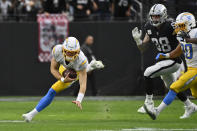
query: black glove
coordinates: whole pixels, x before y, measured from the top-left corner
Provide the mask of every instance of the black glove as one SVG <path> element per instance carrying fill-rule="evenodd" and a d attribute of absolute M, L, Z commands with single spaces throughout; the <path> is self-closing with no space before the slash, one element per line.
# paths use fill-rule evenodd
<path fill-rule="evenodd" d="M 178 37 L 182 37 L 183 39 L 188 38 L 190 38 L 189 34 L 183 31 L 180 31 L 177 35 Z"/>
<path fill-rule="evenodd" d="M 190 38 L 189 34 L 183 31 L 180 31 L 179 33 L 178 31 L 177 38 L 178 39 L 182 41 L 185 41 L 187 39 L 185 38 Z"/>

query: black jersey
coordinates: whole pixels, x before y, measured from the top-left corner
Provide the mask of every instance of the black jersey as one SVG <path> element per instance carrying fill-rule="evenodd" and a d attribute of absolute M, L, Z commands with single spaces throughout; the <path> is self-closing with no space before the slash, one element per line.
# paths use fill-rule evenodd
<path fill-rule="evenodd" d="M 150 38 L 151 42 L 155 44 L 156 47 L 158 52 L 163 53 L 168 53 L 175 49 L 177 46 L 179 42 L 178 42 L 176 38 L 176 34 L 173 35 L 173 32 L 174 30 L 171 24 L 173 22 L 169 21 L 167 21 L 163 23 L 159 29 L 158 29 L 150 24 L 150 22 L 146 23 L 145 27 L 145 31 L 148 35 Z"/>
<path fill-rule="evenodd" d="M 149 23 L 151 22 L 147 22 L 145 25 L 145 33 L 149 36 L 152 43 L 155 44 L 155 45 L 157 49 L 158 53 L 168 53 L 175 49 L 176 49 L 177 46 L 179 42 L 178 42 L 176 38 L 176 34 L 173 34 L 174 30 L 172 26 L 172 21 L 166 20 L 168 21 L 166 21 L 161 25 L 159 29 L 154 26 Z M 177 61 L 178 60 L 180 63 L 180 59 L 174 59 Z"/>

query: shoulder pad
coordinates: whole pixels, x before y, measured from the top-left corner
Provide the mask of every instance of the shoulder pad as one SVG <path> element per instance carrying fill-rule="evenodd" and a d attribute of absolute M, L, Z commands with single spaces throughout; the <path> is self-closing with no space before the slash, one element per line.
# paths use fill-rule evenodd
<path fill-rule="evenodd" d="M 62 53 L 62 45 L 58 45 L 54 46 L 54 47 L 52 51 L 52 54 L 54 58 L 55 58 L 58 62 L 60 58 Z"/>

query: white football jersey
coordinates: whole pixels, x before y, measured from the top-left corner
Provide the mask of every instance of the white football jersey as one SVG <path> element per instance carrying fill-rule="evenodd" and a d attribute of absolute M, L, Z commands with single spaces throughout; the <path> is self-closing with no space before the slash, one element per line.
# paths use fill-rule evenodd
<path fill-rule="evenodd" d="M 62 49 L 63 49 L 62 46 L 63 45 L 57 45 L 53 48 L 52 53 L 52 54 L 55 59 L 58 63 L 62 65 L 66 68 L 71 68 L 77 71 L 83 70 L 83 69 L 87 68 L 88 62 L 87 58 L 86 57 L 82 51 L 81 50 L 77 58 L 73 61 L 69 62 L 69 64 L 66 64 Z"/>
<path fill-rule="evenodd" d="M 193 67 L 197 68 L 197 44 L 183 42 L 179 42 L 181 43 L 181 47 L 184 53 L 186 61 L 188 67 Z M 189 33 L 190 38 L 197 38 L 197 28 L 193 28 L 195 29 L 192 29 Z"/>

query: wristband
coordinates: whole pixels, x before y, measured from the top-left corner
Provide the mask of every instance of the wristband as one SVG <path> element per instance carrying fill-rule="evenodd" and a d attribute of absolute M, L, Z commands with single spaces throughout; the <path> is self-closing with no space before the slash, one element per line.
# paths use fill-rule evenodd
<path fill-rule="evenodd" d="M 170 53 L 166 53 L 165 55 L 167 56 L 164 57 L 169 58 L 170 58 Z"/>
<path fill-rule="evenodd" d="M 61 80 L 60 78 L 61 82 L 64 82 L 64 79 L 66 78 L 62 77 L 61 76 Z"/>
<path fill-rule="evenodd" d="M 76 101 L 79 101 L 81 103 L 83 99 L 84 95 L 83 93 L 78 93 L 78 95 Z"/>

